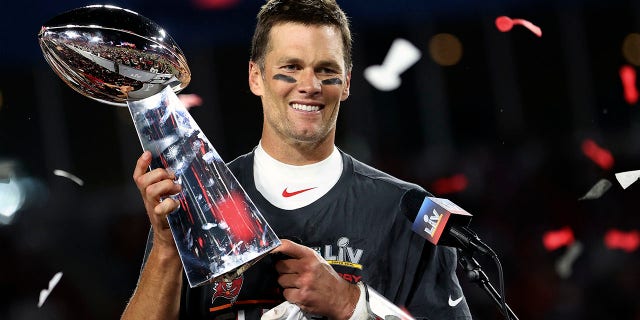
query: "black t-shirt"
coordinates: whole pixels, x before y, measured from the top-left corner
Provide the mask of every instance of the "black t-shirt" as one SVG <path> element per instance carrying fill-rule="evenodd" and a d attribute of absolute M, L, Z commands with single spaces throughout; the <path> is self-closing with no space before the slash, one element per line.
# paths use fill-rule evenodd
<path fill-rule="evenodd" d="M 358 161 L 342 152 L 343 172 L 338 182 L 327 194 L 311 204 L 295 210 L 283 210 L 272 205 L 257 190 L 254 185 L 252 151 L 230 162 L 228 166 L 279 238 L 288 238 L 314 249 L 346 280 L 352 282 L 363 281 L 397 305 L 406 308 L 415 318 L 434 319 L 471 319 L 466 301 L 457 299 L 464 296 L 455 272 L 457 259 L 455 250 L 447 247 L 434 246 L 421 238 L 411 230 L 411 222 L 402 211 L 401 198 L 406 191 L 422 187 L 398 179 Z M 277 279 L 272 257 L 268 255 L 244 272 L 242 276 L 230 282 L 220 282 L 190 289 L 185 278 L 181 300 L 181 319 L 259 319 L 262 313 L 284 301 Z M 458 300 L 458 304 L 450 307 L 451 301 Z"/>

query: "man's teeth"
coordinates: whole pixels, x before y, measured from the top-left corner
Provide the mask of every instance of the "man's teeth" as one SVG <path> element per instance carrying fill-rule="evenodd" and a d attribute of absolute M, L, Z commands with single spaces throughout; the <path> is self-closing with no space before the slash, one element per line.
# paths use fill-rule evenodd
<path fill-rule="evenodd" d="M 291 105 L 294 109 L 306 111 L 317 111 L 321 108 L 319 106 L 315 106 L 299 104 L 294 103 L 294 104 Z"/>

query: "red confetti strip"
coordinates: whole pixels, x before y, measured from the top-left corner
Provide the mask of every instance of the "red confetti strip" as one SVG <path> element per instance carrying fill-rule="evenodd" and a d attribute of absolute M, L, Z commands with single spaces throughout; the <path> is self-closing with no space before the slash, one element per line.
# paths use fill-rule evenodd
<path fill-rule="evenodd" d="M 499 31 L 503 32 L 507 32 L 511 30 L 514 25 L 521 25 L 529 30 L 539 37 L 543 36 L 541 28 L 526 20 L 522 19 L 512 19 L 506 16 L 501 16 L 495 19 L 495 24 Z"/>
<path fill-rule="evenodd" d="M 178 97 L 181 102 L 186 109 L 189 109 L 193 107 L 201 106 L 203 101 L 202 102 L 202 98 L 199 95 L 195 94 L 179 94 Z"/>
<path fill-rule="evenodd" d="M 585 139 L 583 142 L 581 147 L 584 155 L 591 159 L 595 163 L 603 169 L 608 170 L 612 167 L 614 163 L 614 159 L 611 153 L 607 150 L 597 145 L 593 140 L 589 139 Z"/>
<path fill-rule="evenodd" d="M 568 246 L 574 243 L 575 241 L 574 235 L 572 229 L 568 227 L 565 227 L 559 230 L 549 231 L 543 234 L 543 244 L 545 248 L 549 251 L 553 251 L 559 248 L 564 246 Z"/>
<path fill-rule="evenodd" d="M 457 174 L 448 178 L 443 178 L 436 180 L 433 184 L 431 189 L 437 194 L 449 194 L 463 191 L 468 185 L 468 180 L 464 174 Z"/>
<path fill-rule="evenodd" d="M 624 94 L 625 99 L 628 104 L 632 105 L 638 102 L 639 95 L 638 90 L 636 86 L 636 71 L 631 65 L 625 65 L 620 68 L 619 73 L 622 82 Z"/>
<path fill-rule="evenodd" d="M 606 246 L 610 249 L 619 249 L 623 250 L 627 252 L 632 252 L 636 250 L 640 247 L 640 231 L 635 230 L 628 232 L 621 231 L 616 229 L 611 229 L 605 234 L 604 241 Z"/>

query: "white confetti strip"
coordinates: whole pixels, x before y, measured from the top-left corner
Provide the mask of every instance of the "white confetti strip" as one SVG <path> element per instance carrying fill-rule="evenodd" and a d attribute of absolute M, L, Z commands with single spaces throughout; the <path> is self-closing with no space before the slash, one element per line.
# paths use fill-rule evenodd
<path fill-rule="evenodd" d="M 84 183 L 83 180 L 72 174 L 63 170 L 61 170 L 57 169 L 53 171 L 54 175 L 67 178 L 73 181 L 77 184 L 81 186 L 83 186 Z"/>
<path fill-rule="evenodd" d="M 628 188 L 630 185 L 634 183 L 640 179 L 640 170 L 637 170 L 633 171 L 629 171 L 617 173 L 615 174 L 616 178 L 622 187 L 624 189 Z"/>
<path fill-rule="evenodd" d="M 583 245 L 579 241 L 575 241 L 571 246 L 570 245 L 564 255 L 557 260 L 555 266 L 556 271 L 561 278 L 565 279 L 569 277 L 572 273 L 573 269 L 573 265 L 575 261 L 583 251 Z"/>
<path fill-rule="evenodd" d="M 52 278 L 49 282 L 48 288 L 46 289 L 41 290 L 39 298 L 38 307 L 39 308 L 43 305 L 45 301 L 53 289 L 59 282 L 63 274 L 62 272 L 57 272 Z"/>
<path fill-rule="evenodd" d="M 364 72 L 364 76 L 367 81 L 378 90 L 385 91 L 389 91 L 397 89 L 401 83 L 400 75 L 406 70 L 418 61 L 421 57 L 421 52 L 412 43 L 407 40 L 398 38 L 394 40 L 389 51 L 386 56 L 382 65 L 375 65 L 367 67 Z"/>
<path fill-rule="evenodd" d="M 600 198 L 605 193 L 611 188 L 612 184 L 609 180 L 605 179 L 601 179 L 582 197 L 578 199 L 581 200 L 591 200 Z"/>

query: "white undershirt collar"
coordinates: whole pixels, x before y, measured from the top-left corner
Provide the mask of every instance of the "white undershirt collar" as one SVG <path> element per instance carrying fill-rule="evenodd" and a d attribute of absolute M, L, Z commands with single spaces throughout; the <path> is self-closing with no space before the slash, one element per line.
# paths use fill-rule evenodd
<path fill-rule="evenodd" d="M 307 165 L 297 166 L 283 163 L 268 155 L 259 142 L 254 154 L 254 179 L 257 190 L 273 205 L 282 209 L 291 210 L 306 206 L 323 196 L 335 185 L 341 176 L 343 167 L 341 155 L 335 146 L 330 156 L 319 162 Z"/>

